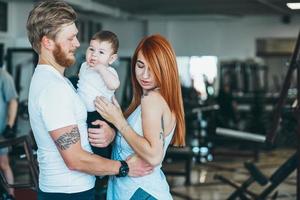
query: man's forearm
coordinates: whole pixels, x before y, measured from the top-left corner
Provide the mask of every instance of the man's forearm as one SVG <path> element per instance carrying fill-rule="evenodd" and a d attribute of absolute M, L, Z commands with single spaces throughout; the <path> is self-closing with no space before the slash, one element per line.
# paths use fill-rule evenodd
<path fill-rule="evenodd" d="M 60 153 L 66 165 L 69 169 L 83 172 L 94 175 L 118 175 L 121 169 L 121 162 L 119 161 L 107 159 L 87 151 L 82 148 L 80 140 L 81 140 L 79 130 L 77 125 L 71 125 L 50 131 L 50 134 Z M 129 176 L 142 176 L 148 174 L 152 171 L 152 167 L 144 161 L 136 157 L 133 157 L 126 159 L 127 166 L 130 169 L 127 172 Z M 108 126 L 105 122 L 98 120 L 99 124 L 103 123 L 104 126 Z M 102 130 L 100 129 L 90 129 L 93 130 Z M 124 168 L 124 163 L 122 165 Z"/>
<path fill-rule="evenodd" d="M 13 127 L 16 119 L 18 106 L 18 102 L 17 99 L 13 99 L 9 101 L 8 105 L 8 109 L 7 124 L 11 127 Z"/>
<path fill-rule="evenodd" d="M 66 165 L 69 169 L 83 172 L 95 175 L 111 175 L 118 174 L 120 166 L 121 165 L 119 161 L 110 160 L 94 154 L 90 152 L 86 151 L 82 148 L 80 140 L 81 140 L 79 131 L 77 126 L 73 125 L 54 130 L 50 132 L 50 134 L 60 153 Z"/>
<path fill-rule="evenodd" d="M 82 153 L 76 154 L 79 156 L 76 156 L 76 161 L 67 167 L 71 168 L 70 169 L 79 171 L 94 175 L 100 176 L 107 175 L 115 175 L 119 173 L 119 169 L 121 165 L 119 161 L 111 160 L 107 159 L 91 153 L 84 151 L 80 152 Z"/>

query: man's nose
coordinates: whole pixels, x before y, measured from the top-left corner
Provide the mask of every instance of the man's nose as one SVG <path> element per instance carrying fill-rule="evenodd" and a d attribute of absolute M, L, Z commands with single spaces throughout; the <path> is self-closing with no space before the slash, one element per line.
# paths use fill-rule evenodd
<path fill-rule="evenodd" d="M 80 47 L 80 43 L 77 38 L 76 36 L 74 45 L 76 48 Z"/>

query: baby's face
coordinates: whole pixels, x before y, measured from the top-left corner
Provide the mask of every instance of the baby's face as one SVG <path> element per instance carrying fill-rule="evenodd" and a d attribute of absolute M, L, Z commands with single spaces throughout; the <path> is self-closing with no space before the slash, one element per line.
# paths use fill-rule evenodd
<path fill-rule="evenodd" d="M 101 64 L 107 66 L 110 64 L 111 57 L 113 54 L 113 50 L 111 45 L 112 44 L 106 41 L 91 40 L 90 42 L 90 46 L 87 48 L 86 55 L 86 61 L 89 66 L 94 67 L 98 64 Z"/>

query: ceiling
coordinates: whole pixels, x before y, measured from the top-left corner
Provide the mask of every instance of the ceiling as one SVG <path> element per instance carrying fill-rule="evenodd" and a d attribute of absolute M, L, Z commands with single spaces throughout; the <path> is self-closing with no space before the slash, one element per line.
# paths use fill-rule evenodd
<path fill-rule="evenodd" d="M 170 16 L 174 15 L 178 16 L 189 15 L 223 15 L 227 16 L 264 15 L 269 15 L 290 16 L 300 14 L 300 11 L 293 11 L 286 7 L 286 2 L 298 2 L 294 0 L 287 1 L 289 0 L 91 0 L 96 3 L 118 9 L 131 15 L 149 15 Z"/>

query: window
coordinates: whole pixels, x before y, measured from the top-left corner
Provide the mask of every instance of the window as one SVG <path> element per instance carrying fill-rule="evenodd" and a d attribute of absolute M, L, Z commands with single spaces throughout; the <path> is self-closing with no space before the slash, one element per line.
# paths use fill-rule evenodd
<path fill-rule="evenodd" d="M 92 29 L 94 29 L 94 25 L 93 21 L 88 21 L 88 41 L 91 39 L 94 34 L 94 30 Z"/>
<path fill-rule="evenodd" d="M 218 83 L 217 77 L 218 63 L 218 58 L 215 56 L 193 56 L 189 57 L 177 57 L 178 68 L 181 84 L 186 87 L 194 87 L 196 91 L 200 93 L 202 100 L 205 100 L 210 96 L 215 94 L 216 87 Z"/>
<path fill-rule="evenodd" d="M 7 32 L 7 3 L 5 2 L 0 2 L 0 31 L 5 32 Z"/>

